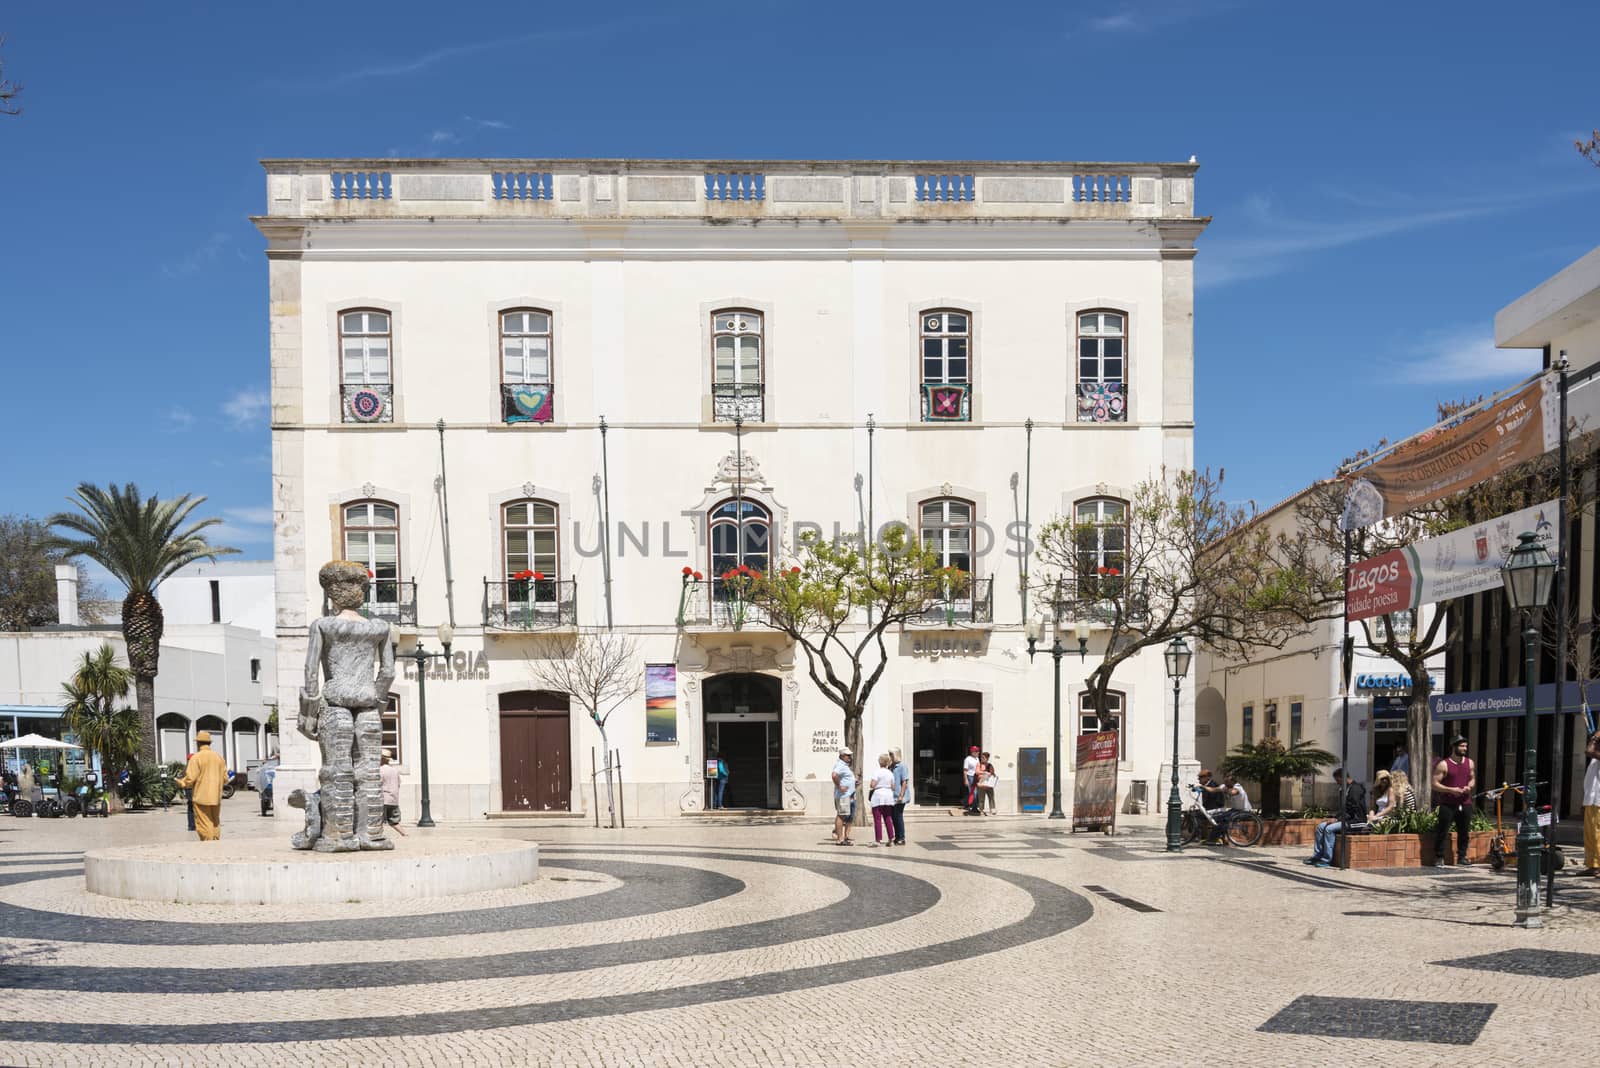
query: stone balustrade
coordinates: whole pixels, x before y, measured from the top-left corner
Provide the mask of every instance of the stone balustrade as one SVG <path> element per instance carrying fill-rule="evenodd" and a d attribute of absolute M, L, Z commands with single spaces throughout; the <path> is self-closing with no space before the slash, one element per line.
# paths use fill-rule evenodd
<path fill-rule="evenodd" d="M 472 217 L 632 218 L 989 219 L 1173 219 L 1194 217 L 1194 163 L 619 160 L 340 160 L 266 159 L 268 216 L 291 218 Z"/>

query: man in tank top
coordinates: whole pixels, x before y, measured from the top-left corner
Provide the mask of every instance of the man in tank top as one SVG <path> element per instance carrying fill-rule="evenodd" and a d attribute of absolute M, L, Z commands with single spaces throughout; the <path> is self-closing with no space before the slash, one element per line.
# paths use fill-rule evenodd
<path fill-rule="evenodd" d="M 1470 817 L 1473 809 L 1472 795 L 1476 784 L 1474 763 L 1467 755 L 1469 742 L 1463 737 L 1457 736 L 1452 741 L 1449 756 L 1435 763 L 1432 778 L 1432 786 L 1437 815 L 1434 867 L 1444 866 L 1449 856 L 1449 832 L 1453 823 L 1456 829 L 1458 865 L 1468 865 Z"/>

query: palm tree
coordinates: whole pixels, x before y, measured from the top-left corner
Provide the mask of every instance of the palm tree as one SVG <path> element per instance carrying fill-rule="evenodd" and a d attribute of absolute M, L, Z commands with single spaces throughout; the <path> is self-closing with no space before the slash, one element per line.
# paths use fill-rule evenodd
<path fill-rule="evenodd" d="M 99 754 L 102 773 L 112 811 L 121 811 L 121 798 L 109 788 L 136 758 L 140 742 L 140 716 L 136 709 L 128 707 L 117 708 L 116 704 L 134 682 L 133 672 L 117 663 L 115 651 L 109 644 L 102 644 L 98 650 L 85 652 L 73 677 L 62 685 L 64 724 L 92 754 Z"/>
<path fill-rule="evenodd" d="M 83 556 L 98 563 L 127 588 L 121 611 L 122 629 L 135 686 L 140 722 L 140 760 L 152 764 L 156 761 L 154 681 L 158 672 L 159 648 L 164 628 L 164 614 L 155 593 L 160 583 L 193 562 L 239 551 L 209 544 L 201 532 L 221 521 L 217 517 L 190 521 L 191 514 L 206 498 L 187 495 L 164 501 L 153 495 L 145 498 L 134 483 L 103 489 L 91 483 L 79 483 L 73 502 L 80 511 L 55 513 L 46 522 L 78 537 L 57 535 L 52 541 L 70 557 Z"/>
<path fill-rule="evenodd" d="M 1280 784 L 1283 779 L 1313 774 L 1321 767 L 1336 763 L 1337 759 L 1332 753 L 1318 748 L 1314 741 L 1300 741 L 1286 748 L 1278 738 L 1268 737 L 1257 743 L 1240 743 L 1221 761 L 1220 769 L 1224 775 L 1258 783 L 1261 787 L 1260 802 L 1263 815 L 1269 818 L 1276 817 L 1280 810 Z"/>

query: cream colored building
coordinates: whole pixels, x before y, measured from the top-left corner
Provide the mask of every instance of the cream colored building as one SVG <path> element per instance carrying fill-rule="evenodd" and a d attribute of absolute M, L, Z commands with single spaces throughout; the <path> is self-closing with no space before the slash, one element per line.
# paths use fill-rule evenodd
<path fill-rule="evenodd" d="M 898 744 L 912 761 L 917 802 L 941 801 L 967 741 L 994 752 L 1003 810 L 1017 807 L 1019 751 L 1051 744 L 1051 663 L 1026 657 L 1019 580 L 1023 526 L 1082 506 L 1116 526 L 1117 502 L 1156 471 L 1193 465 L 1193 254 L 1206 219 L 1194 215 L 1194 164 L 626 161 L 268 160 L 264 216 L 269 272 L 278 663 L 286 787 L 312 782 L 316 749 L 292 729 L 309 618 L 322 610 L 316 570 L 333 556 L 363 560 L 376 575 L 371 611 L 400 625 L 403 655 L 453 618 L 453 664 L 435 667 L 426 688 L 433 815 L 450 820 L 529 810 L 587 810 L 598 730 L 561 695 L 537 693 L 528 668 L 558 630 L 611 624 L 634 635 L 677 705 L 647 726 L 644 694 L 613 714 L 608 730 L 621 755 L 629 816 L 700 812 L 706 806 L 705 757 L 720 748 L 732 768 L 727 804 L 822 814 L 842 720 L 785 640 L 753 619 L 738 622 L 712 583 L 683 584 L 684 567 L 715 577 L 732 562 L 771 567 L 812 523 L 827 535 L 905 521 L 978 579 L 970 603 L 892 636 L 889 665 L 872 698 L 863 733 L 871 753 Z M 1172 691 L 1156 648 L 1117 674 L 1125 728 L 1122 792 L 1170 762 Z M 385 742 L 398 750 L 414 817 L 419 770 L 418 680 L 401 676 Z M 1077 711 L 1084 672 L 1072 655 L 1064 663 L 1064 734 L 1095 726 Z"/>

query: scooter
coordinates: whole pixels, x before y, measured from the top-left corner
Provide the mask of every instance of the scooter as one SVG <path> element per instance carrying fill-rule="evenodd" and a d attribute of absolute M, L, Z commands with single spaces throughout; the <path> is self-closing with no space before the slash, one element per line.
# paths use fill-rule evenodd
<path fill-rule="evenodd" d="M 1524 795 L 1525 789 L 1524 784 L 1502 784 L 1498 787 L 1477 795 L 1486 800 L 1493 799 L 1495 810 L 1495 833 L 1490 842 L 1489 863 L 1492 870 L 1499 871 L 1517 865 L 1516 826 L 1506 827 L 1503 818 L 1503 803 L 1507 794 Z M 1565 858 L 1560 848 L 1552 843 L 1547 843 L 1540 846 L 1548 853 L 1547 862 L 1552 870 L 1558 871 L 1565 865 Z M 1546 804 L 1537 809 L 1538 824 L 1542 827 L 1550 826 L 1555 820 L 1551 805 Z M 1543 786 L 1549 783 L 1542 782 L 1535 785 Z"/>
<path fill-rule="evenodd" d="M 104 792 L 100 790 L 98 776 L 92 772 L 88 772 L 76 792 L 76 799 L 81 808 L 82 815 L 109 817 L 109 806 Z"/>

